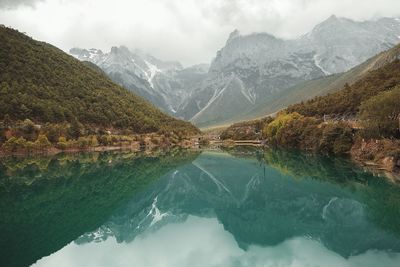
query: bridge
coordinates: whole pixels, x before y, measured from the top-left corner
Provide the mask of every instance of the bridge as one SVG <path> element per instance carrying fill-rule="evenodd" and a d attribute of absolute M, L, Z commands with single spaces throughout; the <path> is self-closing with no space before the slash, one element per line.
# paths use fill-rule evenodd
<path fill-rule="evenodd" d="M 239 145 L 255 146 L 259 146 L 263 144 L 262 140 L 243 140 L 225 141 L 225 142 L 222 140 L 217 140 L 213 141 L 210 141 L 211 144 L 225 144 L 223 143 Z"/>

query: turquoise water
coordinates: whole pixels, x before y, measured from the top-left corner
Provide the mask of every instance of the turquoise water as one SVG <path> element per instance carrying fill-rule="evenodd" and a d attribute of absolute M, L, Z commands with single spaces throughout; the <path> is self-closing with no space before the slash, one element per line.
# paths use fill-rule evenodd
<path fill-rule="evenodd" d="M 400 266 L 400 186 L 361 169 L 344 159 L 313 156 L 296 152 L 264 151 L 246 148 L 228 150 L 200 151 L 177 151 L 144 153 L 91 153 L 38 158 L 9 158 L 0 160 L 0 266 L 257 266 Z"/>

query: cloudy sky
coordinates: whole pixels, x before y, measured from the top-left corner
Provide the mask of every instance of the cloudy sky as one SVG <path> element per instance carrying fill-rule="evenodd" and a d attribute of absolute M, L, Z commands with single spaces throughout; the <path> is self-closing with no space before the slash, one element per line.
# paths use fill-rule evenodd
<path fill-rule="evenodd" d="M 66 51 L 75 46 L 86 48 L 94 47 L 107 51 L 114 45 L 125 45 L 132 49 L 138 48 L 166 60 L 179 60 L 185 65 L 211 61 L 217 50 L 223 46 L 230 32 L 237 28 L 243 33 L 258 32 L 268 32 L 283 38 L 292 38 L 308 32 L 315 25 L 333 14 L 358 20 L 374 19 L 385 16 L 392 17 L 400 17 L 400 0 L 394 0 L 204 0 L 38 0 L 0 0 L 0 23 L 17 29 L 37 39 L 48 42 Z"/>

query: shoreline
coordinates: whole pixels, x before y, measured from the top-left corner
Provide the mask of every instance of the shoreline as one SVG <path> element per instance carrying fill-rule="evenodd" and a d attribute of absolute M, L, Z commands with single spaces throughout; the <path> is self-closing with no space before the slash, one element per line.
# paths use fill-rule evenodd
<path fill-rule="evenodd" d="M 8 151 L 0 150 L 0 158 L 13 157 L 20 157 L 40 155 L 48 155 L 50 156 L 62 153 L 99 152 L 114 151 L 128 151 L 137 152 L 155 149 L 165 149 L 174 147 L 187 148 L 191 148 L 195 147 L 194 144 L 189 145 L 185 144 L 165 145 L 155 144 L 143 146 L 136 144 L 131 145 L 115 146 L 102 146 L 82 148 L 71 148 L 62 150 L 55 147 L 51 147 L 43 150 L 32 150 L 30 151 L 22 150 L 10 152 Z M 369 159 L 362 157 L 362 153 L 365 153 L 368 146 L 368 142 L 363 142 L 362 145 L 355 143 L 350 151 L 347 155 L 348 159 L 358 166 L 379 176 L 383 176 L 393 182 L 400 182 L 400 166 L 398 166 L 398 162 L 391 156 L 384 156 L 379 160 L 373 159 Z M 218 141 L 211 141 L 209 145 L 226 146 L 249 146 L 267 149 L 270 147 L 259 140 L 256 144 L 254 140 L 231 140 L 230 142 Z M 371 151 L 367 150 L 369 152 L 377 152 L 372 150 Z"/>
<path fill-rule="evenodd" d="M 390 140 L 370 140 L 366 141 L 362 140 L 363 141 L 356 141 L 353 145 L 350 151 L 345 155 L 348 159 L 360 167 L 380 176 L 383 175 L 388 179 L 394 182 L 400 182 L 400 159 L 396 158 L 391 154 L 391 150 L 388 148 L 396 148 L 400 145 Z M 268 144 L 261 142 L 263 141 L 247 140 L 224 140 L 211 142 L 210 144 L 226 146 L 247 146 L 260 147 L 264 149 L 269 148 Z M 302 152 L 306 152 L 305 150 L 301 150 Z M 371 159 L 371 155 L 375 157 Z"/>
<path fill-rule="evenodd" d="M 18 157 L 30 156 L 41 155 L 56 155 L 62 153 L 70 153 L 91 152 L 95 152 L 118 151 L 123 151 L 128 150 L 136 152 L 158 148 L 163 148 L 172 147 L 174 146 L 155 146 L 157 145 L 150 146 L 146 146 L 142 148 L 137 145 L 131 145 L 129 146 L 101 146 L 85 148 L 76 148 L 64 149 L 64 150 L 53 147 L 44 150 L 40 150 L 24 151 L 23 150 L 10 152 L 2 150 L 0 150 L 0 159 L 2 158 L 15 156 Z"/>
<path fill-rule="evenodd" d="M 392 182 L 396 183 L 400 183 L 400 172 L 398 171 L 393 170 L 389 170 L 383 165 L 375 162 L 367 161 L 363 161 L 350 157 L 351 161 L 362 168 L 363 169 L 370 172 L 375 175 L 389 180 Z"/>
<path fill-rule="evenodd" d="M 397 181 L 398 183 L 400 180 L 400 159 L 398 154 L 400 151 L 400 145 L 399 141 L 395 140 L 386 139 L 376 140 L 372 139 L 370 140 L 356 140 L 353 145 L 350 151 L 350 158 L 355 162 L 367 169 L 377 172 L 384 173 L 388 177 Z"/>
<path fill-rule="evenodd" d="M 60 149 L 53 146 L 46 149 L 38 150 L 27 150 L 7 151 L 0 149 L 0 159 L 6 157 L 14 156 L 18 156 L 45 155 L 54 155 L 62 153 L 69 153 L 92 152 L 118 151 L 123 151 L 127 150 L 137 152 L 142 151 L 146 151 L 156 149 L 167 149 L 177 147 L 185 149 L 190 148 L 196 148 L 200 146 L 196 143 L 190 142 L 174 143 L 158 144 L 148 143 L 145 145 L 141 145 L 137 142 L 130 145 L 122 145 L 102 146 L 79 148 L 75 147 L 66 149 Z"/>

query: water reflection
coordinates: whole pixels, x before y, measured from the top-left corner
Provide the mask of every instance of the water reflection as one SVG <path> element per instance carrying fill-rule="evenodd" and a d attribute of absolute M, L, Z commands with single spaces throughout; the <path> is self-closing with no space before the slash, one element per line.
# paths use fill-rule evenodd
<path fill-rule="evenodd" d="M 37 267 L 44 266 L 94 266 L 140 266 L 144 267 L 157 266 L 168 266 L 181 267 L 192 266 L 196 267 L 213 266 L 268 266 L 272 267 L 281 266 L 318 266 L 333 267 L 344 266 L 349 267 L 358 266 L 373 267 L 380 266 L 393 267 L 398 266 L 400 255 L 392 253 L 376 251 L 368 251 L 358 255 L 345 258 L 325 248 L 320 242 L 303 237 L 299 237 L 285 241 L 275 246 L 264 247 L 253 245 L 246 250 L 239 248 L 232 235 L 214 218 L 204 218 L 189 216 L 184 222 L 168 224 L 154 232 L 139 236 L 130 243 L 118 243 L 111 239 L 98 243 L 90 243 L 83 245 L 72 243 L 57 253 L 38 262 Z"/>
<path fill-rule="evenodd" d="M 183 164 L 189 163 L 197 156 L 199 152 L 183 151 L 169 151 L 169 152 L 145 154 L 131 153 L 91 153 L 58 155 L 54 157 L 13 158 L 1 159 L 0 171 L 0 266 L 28 266 L 37 260 L 60 249 L 86 232 L 93 231 L 102 225 L 113 213 L 116 209 L 128 201 L 132 196 L 163 175 Z"/>
<path fill-rule="evenodd" d="M 43 168 L 3 168 L 1 183 L 6 192 L 2 197 L 5 201 L 1 207 L 2 214 L 0 223 L 1 233 L 6 233 L 7 241 L 1 243 L 13 256 L 24 248 L 26 260 L 18 262 L 14 256 L 5 259 L 24 267 L 29 260 L 40 259 L 36 266 L 95 266 L 324 266 L 400 266 L 400 187 L 363 171 L 344 159 L 320 157 L 293 152 L 270 151 L 239 148 L 226 151 L 178 152 L 153 156 L 100 154 L 95 161 L 68 161 L 64 166 L 59 159 Z M 45 240 L 46 250 L 33 250 Z M 22 192 L 28 196 L 25 202 L 17 192 Z M 23 237 L 20 233 L 28 234 L 29 238 Z M 36 222 L 30 222 L 32 214 Z M 23 215 L 26 210 L 30 216 Z M 7 216 L 15 217 L 10 221 Z"/>

